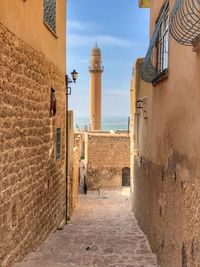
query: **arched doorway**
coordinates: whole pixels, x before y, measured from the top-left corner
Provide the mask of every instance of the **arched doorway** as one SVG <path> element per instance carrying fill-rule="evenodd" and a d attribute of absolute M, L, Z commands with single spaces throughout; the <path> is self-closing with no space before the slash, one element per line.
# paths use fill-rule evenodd
<path fill-rule="evenodd" d="M 122 186 L 130 186 L 130 168 L 128 167 L 126 167 L 122 169 Z"/>

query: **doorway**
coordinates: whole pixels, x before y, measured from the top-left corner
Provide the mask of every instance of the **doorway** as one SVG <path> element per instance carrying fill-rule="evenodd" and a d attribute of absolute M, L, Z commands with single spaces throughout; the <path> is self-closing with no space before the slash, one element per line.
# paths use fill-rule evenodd
<path fill-rule="evenodd" d="M 128 167 L 126 167 L 122 169 L 122 186 L 128 186 L 126 187 L 130 186 L 130 168 Z"/>

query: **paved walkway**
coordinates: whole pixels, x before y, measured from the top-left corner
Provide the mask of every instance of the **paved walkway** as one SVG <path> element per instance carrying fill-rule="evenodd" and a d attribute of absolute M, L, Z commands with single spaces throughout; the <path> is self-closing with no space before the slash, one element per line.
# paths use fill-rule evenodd
<path fill-rule="evenodd" d="M 24 262 L 13 265 L 16 267 L 93 267 L 97 266 L 100 267 L 153 267 L 157 266 L 156 256 L 152 254 L 147 239 L 140 229 L 130 209 L 130 201 L 126 189 L 122 190 L 105 190 L 101 191 L 101 196 L 96 192 L 88 192 L 88 196 L 80 196 L 79 206 L 75 212 L 71 223 L 62 230 L 50 235 L 41 247 L 35 252 L 28 255 Z"/>

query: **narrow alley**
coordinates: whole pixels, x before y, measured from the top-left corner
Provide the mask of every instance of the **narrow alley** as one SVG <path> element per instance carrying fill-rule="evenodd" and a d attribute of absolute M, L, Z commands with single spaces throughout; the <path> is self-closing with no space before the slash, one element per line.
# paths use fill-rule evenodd
<path fill-rule="evenodd" d="M 15 264 L 14 267 L 70 267 L 74 266 L 89 267 L 97 266 L 101 267 L 105 266 L 122 267 L 150 267 L 157 266 L 156 256 L 152 253 L 146 237 L 140 229 L 131 210 L 129 188 L 124 188 L 120 190 L 101 190 L 100 194 L 96 191 L 89 191 L 87 196 L 81 194 L 78 208 L 75 211 L 71 222 L 62 230 L 50 235 L 47 239 L 37 251 L 30 254 L 26 257 L 22 263 Z"/>

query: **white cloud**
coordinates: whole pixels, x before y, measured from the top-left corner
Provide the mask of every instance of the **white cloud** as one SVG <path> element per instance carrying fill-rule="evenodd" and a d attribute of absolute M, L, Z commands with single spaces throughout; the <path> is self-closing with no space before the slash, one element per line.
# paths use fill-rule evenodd
<path fill-rule="evenodd" d="M 73 20 L 75 21 L 68 21 L 67 23 L 67 27 L 69 31 L 71 29 L 76 30 L 83 31 L 92 27 L 94 26 L 92 24 L 88 22 L 77 21 Z"/>
<path fill-rule="evenodd" d="M 69 31 L 67 34 L 67 45 L 72 46 L 93 46 L 96 42 L 100 44 L 100 45 L 111 46 L 126 48 L 130 47 L 134 44 L 133 43 L 132 41 L 109 34 L 95 34 L 96 31 L 97 33 L 97 29 L 99 26 L 89 22 L 72 20 L 67 22 L 67 27 Z M 87 30 L 92 30 L 91 34 L 85 34 L 83 33 Z M 81 32 L 82 33 L 77 33 L 77 32 Z"/>
<path fill-rule="evenodd" d="M 69 33 L 67 37 L 69 47 L 70 46 L 86 46 L 90 45 L 90 46 L 94 45 L 95 42 L 99 43 L 101 45 L 108 46 L 112 46 L 124 48 L 130 47 L 132 46 L 132 42 L 128 40 L 123 39 L 115 36 L 105 34 L 103 35 L 87 35 L 73 34 Z"/>

